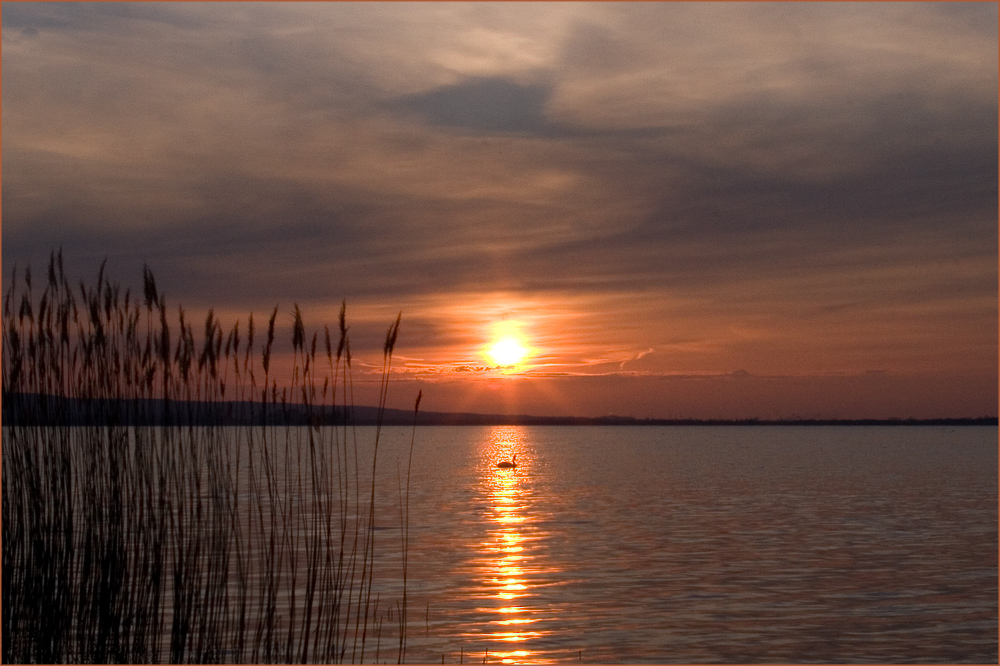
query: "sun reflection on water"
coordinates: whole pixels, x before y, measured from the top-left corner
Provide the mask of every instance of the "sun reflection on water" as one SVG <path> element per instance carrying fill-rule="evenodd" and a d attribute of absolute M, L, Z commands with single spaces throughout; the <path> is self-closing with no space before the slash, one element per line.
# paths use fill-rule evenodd
<path fill-rule="evenodd" d="M 543 623 L 537 615 L 538 609 L 528 603 L 535 595 L 529 573 L 533 557 L 529 543 L 539 537 L 533 530 L 529 537 L 527 531 L 532 527 L 532 515 L 528 512 L 530 495 L 524 484 L 531 470 L 531 454 L 526 445 L 524 429 L 515 426 L 495 427 L 491 432 L 487 454 L 490 465 L 487 475 L 490 509 L 490 539 L 482 544 L 489 556 L 484 563 L 483 580 L 495 603 L 482 611 L 490 614 L 488 640 L 500 643 L 498 651 L 490 650 L 490 657 L 504 663 L 538 663 L 542 653 L 528 648 L 530 642 L 550 633 L 540 628 Z M 513 460 L 517 454 L 517 468 L 497 468 L 498 462 Z"/>

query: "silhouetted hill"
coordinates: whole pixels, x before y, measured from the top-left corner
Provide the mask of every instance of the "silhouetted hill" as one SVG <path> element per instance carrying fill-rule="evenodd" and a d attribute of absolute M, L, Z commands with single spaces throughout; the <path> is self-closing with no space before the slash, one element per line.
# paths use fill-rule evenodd
<path fill-rule="evenodd" d="M 232 425 L 338 425 L 346 421 L 359 425 L 377 424 L 378 408 L 368 406 L 352 407 L 346 415 L 343 406 L 307 406 L 300 404 L 264 404 L 246 401 L 206 402 L 190 401 L 134 400 L 84 399 L 32 394 L 3 395 L 2 416 L 5 425 Z M 998 417 L 917 419 L 790 419 L 776 420 L 754 419 L 643 419 L 622 416 L 574 417 L 434 412 L 419 412 L 416 425 L 595 425 L 602 426 L 683 425 L 744 426 L 767 425 L 809 426 L 818 425 L 846 425 L 869 426 L 896 425 L 998 425 Z M 412 425 L 415 417 L 412 410 L 385 409 L 382 421 L 384 425 Z"/>

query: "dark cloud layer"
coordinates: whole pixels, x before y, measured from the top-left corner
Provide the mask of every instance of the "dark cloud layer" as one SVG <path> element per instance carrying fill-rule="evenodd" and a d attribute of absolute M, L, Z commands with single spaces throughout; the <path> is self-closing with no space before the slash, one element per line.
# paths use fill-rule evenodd
<path fill-rule="evenodd" d="M 544 131 L 548 125 L 544 110 L 551 89 L 543 85 L 524 85 L 502 78 L 475 78 L 423 93 L 407 95 L 396 100 L 396 107 L 416 112 L 431 124 L 446 127 L 464 128 L 479 132 L 506 132 L 538 134 Z"/>

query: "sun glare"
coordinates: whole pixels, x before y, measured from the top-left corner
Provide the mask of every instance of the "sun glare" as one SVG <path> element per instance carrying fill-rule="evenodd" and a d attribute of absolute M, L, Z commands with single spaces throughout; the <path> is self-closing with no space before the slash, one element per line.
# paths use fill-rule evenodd
<path fill-rule="evenodd" d="M 489 346 L 486 352 L 491 361 L 500 366 L 515 366 L 521 363 L 528 355 L 528 349 L 516 338 L 511 336 L 499 339 Z"/>
<path fill-rule="evenodd" d="M 533 351 L 526 339 L 520 332 L 519 322 L 503 321 L 493 325 L 493 340 L 482 349 L 483 353 L 492 365 L 503 368 L 512 368 L 520 365 L 532 355 Z"/>

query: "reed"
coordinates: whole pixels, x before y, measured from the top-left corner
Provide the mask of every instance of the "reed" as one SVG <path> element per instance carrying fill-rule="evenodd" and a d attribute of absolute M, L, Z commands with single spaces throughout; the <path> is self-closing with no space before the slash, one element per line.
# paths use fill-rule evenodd
<path fill-rule="evenodd" d="M 51 255 L 43 288 L 34 289 L 30 270 L 14 271 L 3 301 L 2 658 L 7 663 L 335 663 L 385 657 L 384 641 L 395 630 L 396 662 L 405 659 L 409 470 L 400 512 L 402 599 L 394 605 L 380 602 L 384 572 L 376 564 L 376 550 L 385 546 L 375 541 L 377 453 L 399 317 L 386 333 L 377 427 L 369 465 L 362 465 L 353 418 L 352 359 L 344 306 L 339 316 L 339 336 L 308 334 L 298 305 L 292 310 L 292 376 L 280 386 L 271 371 L 278 307 L 270 315 L 265 335 L 258 337 L 253 316 L 227 329 L 209 310 L 199 341 L 182 307 L 172 316 L 149 268 L 144 268 L 142 298 L 106 280 L 103 263 L 94 284 L 69 284 L 60 252 Z M 223 413 L 212 404 L 226 404 L 240 413 Z M 293 425 L 304 411 L 306 426 Z"/>

